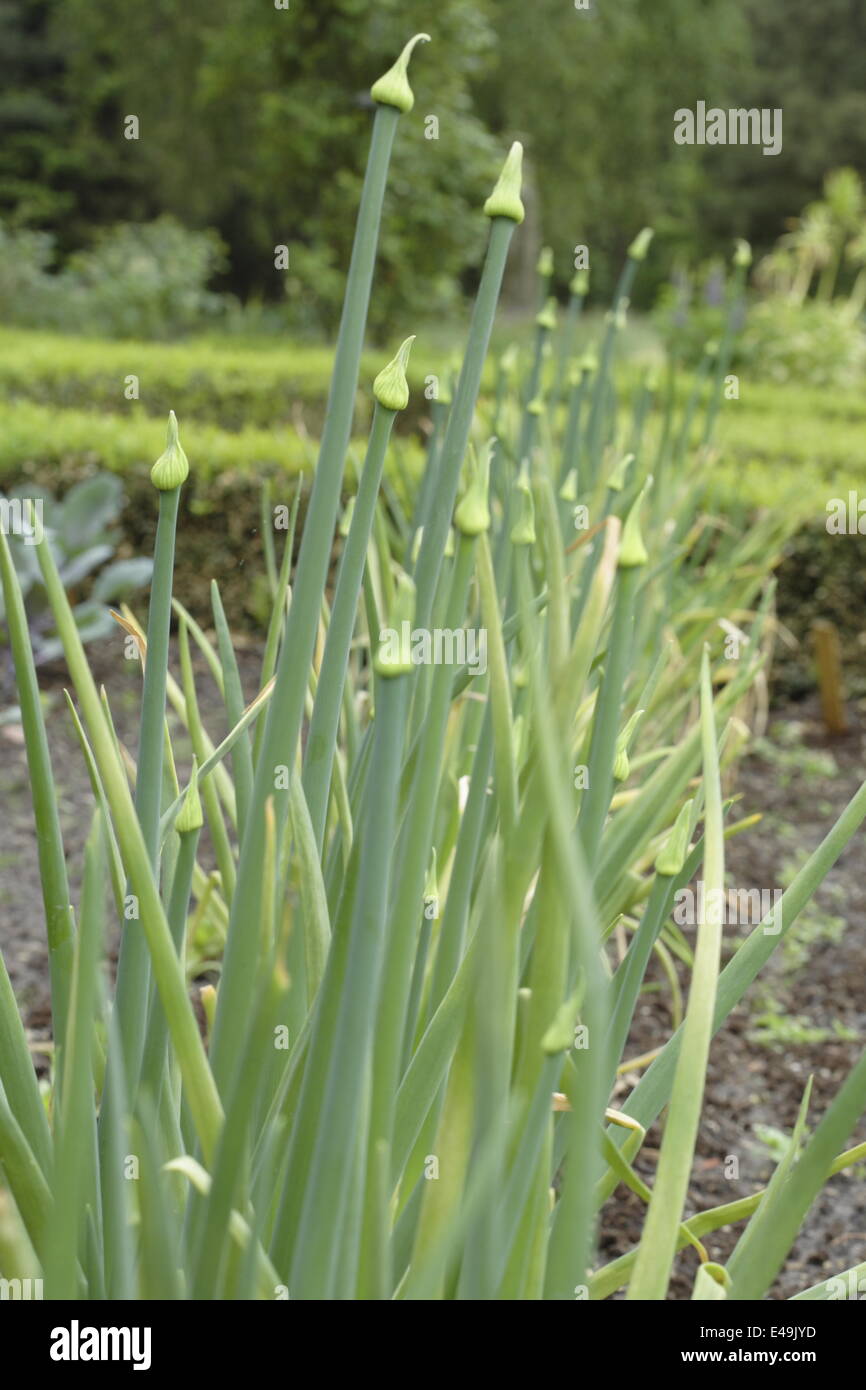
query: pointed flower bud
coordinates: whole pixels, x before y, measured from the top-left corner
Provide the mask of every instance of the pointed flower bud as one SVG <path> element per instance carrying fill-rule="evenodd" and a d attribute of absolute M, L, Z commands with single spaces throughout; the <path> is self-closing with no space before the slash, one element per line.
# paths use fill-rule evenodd
<path fill-rule="evenodd" d="M 617 738 L 614 763 L 614 779 L 619 782 L 627 781 L 630 771 L 628 751 L 636 729 L 645 711 L 641 709 L 633 715 Z"/>
<path fill-rule="evenodd" d="M 484 212 L 489 218 L 502 217 L 508 218 L 519 224 L 524 220 L 525 212 L 521 197 L 522 168 L 523 146 L 516 141 L 512 146 L 505 162 L 497 184 L 484 205 Z"/>
<path fill-rule="evenodd" d="M 556 312 L 557 306 L 555 298 L 550 297 L 543 308 L 536 317 L 536 324 L 540 327 L 552 332 L 555 330 L 557 322 L 557 316 Z"/>
<path fill-rule="evenodd" d="M 430 36 L 425 33 L 419 33 L 408 42 L 394 65 L 374 83 L 371 92 L 372 99 L 379 104 L 395 107 L 404 114 L 410 112 L 414 105 L 414 95 L 408 82 L 408 65 L 414 49 L 420 42 L 429 42 Z"/>
<path fill-rule="evenodd" d="M 544 401 L 541 396 L 537 396 L 527 403 L 526 409 L 528 414 L 538 417 L 544 413 Z"/>
<path fill-rule="evenodd" d="M 548 279 L 552 276 L 554 269 L 554 254 L 552 248 L 546 246 L 541 249 L 537 265 L 537 273 L 544 279 Z"/>
<path fill-rule="evenodd" d="M 563 502 L 570 503 L 576 502 L 578 494 L 578 476 L 576 468 L 572 468 L 568 473 L 559 491 L 559 497 Z"/>
<path fill-rule="evenodd" d="M 412 336 L 405 340 L 395 356 L 376 376 L 373 387 L 375 399 L 383 408 L 396 412 L 406 409 L 409 399 L 409 389 L 406 373 L 409 356 L 416 337 Z"/>
<path fill-rule="evenodd" d="M 516 375 L 519 358 L 519 352 L 517 346 L 512 342 L 503 352 L 500 358 L 500 367 L 503 374 L 509 379 L 513 379 Z"/>
<path fill-rule="evenodd" d="M 682 807 L 671 832 L 655 859 L 655 873 L 669 877 L 675 877 L 681 873 L 684 867 L 688 853 L 693 802 L 689 800 Z"/>
<path fill-rule="evenodd" d="M 752 249 L 750 243 L 746 240 L 742 238 L 738 238 L 735 242 L 735 248 L 733 258 L 733 263 L 736 268 L 748 268 L 752 263 Z"/>
<path fill-rule="evenodd" d="M 414 582 L 406 573 L 401 571 L 397 583 L 392 606 L 389 626 L 380 632 L 379 646 L 375 662 L 375 669 L 381 677 L 389 678 L 407 674 L 412 671 L 413 667 L 410 644 L 412 627 L 415 615 L 416 593 Z"/>
<path fill-rule="evenodd" d="M 472 537 L 490 529 L 491 519 L 488 500 L 490 465 L 496 440 L 491 438 L 478 457 L 471 453 L 472 467 L 469 485 L 455 512 L 454 521 L 457 528 L 464 536 Z"/>
<path fill-rule="evenodd" d="M 204 822 L 198 787 L 198 766 L 197 761 L 194 757 L 189 785 L 182 805 L 175 820 L 175 829 L 180 834 L 190 833 L 201 829 Z"/>
<path fill-rule="evenodd" d="M 651 480 L 649 480 L 633 504 L 624 525 L 621 537 L 618 564 L 620 568 L 632 568 L 644 565 L 648 562 L 648 556 L 641 533 L 639 515 L 644 493 Z"/>
<path fill-rule="evenodd" d="M 515 500 L 517 504 L 517 518 L 510 532 L 511 542 L 516 545 L 532 545 L 536 542 L 534 502 L 527 473 L 524 467 L 514 484 Z"/>
<path fill-rule="evenodd" d="M 628 256 L 635 261 L 640 262 L 645 261 L 654 233 L 652 228 L 643 228 L 634 239 L 627 251 Z"/>
<path fill-rule="evenodd" d="M 584 298 L 588 292 L 589 286 L 589 274 L 588 270 L 583 269 L 575 272 L 570 283 L 569 288 L 570 294 L 575 297 Z"/>
<path fill-rule="evenodd" d="M 173 409 L 169 414 L 166 449 L 151 469 L 151 480 L 156 488 L 162 491 L 171 491 L 181 486 L 189 475 L 189 465 L 187 457 L 179 441 L 177 420 Z"/>
<path fill-rule="evenodd" d="M 579 364 L 582 371 L 586 373 L 590 373 L 596 370 L 598 366 L 598 360 L 597 355 L 594 349 L 590 347 L 583 353 Z"/>
<path fill-rule="evenodd" d="M 626 453 L 615 467 L 607 483 L 608 490 L 622 491 L 625 485 L 627 473 L 635 458 L 634 453 Z"/>

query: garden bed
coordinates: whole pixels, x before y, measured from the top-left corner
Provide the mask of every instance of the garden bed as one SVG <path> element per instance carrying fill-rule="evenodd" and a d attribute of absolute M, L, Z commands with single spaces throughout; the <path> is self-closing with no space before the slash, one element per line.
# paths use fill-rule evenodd
<path fill-rule="evenodd" d="M 808 1077 L 814 1077 L 809 1120 L 814 1124 L 856 1060 L 866 1029 L 866 893 L 860 872 L 861 854 L 856 841 L 845 851 L 793 934 L 809 943 L 808 965 L 792 970 L 790 951 L 773 958 L 743 1004 L 736 1009 L 713 1043 L 699 1142 L 689 1192 L 688 1215 L 744 1196 L 765 1185 L 771 1175 L 779 1129 L 790 1134 Z M 763 811 L 761 824 L 728 843 L 727 859 L 730 881 L 759 885 L 775 884 L 781 862 L 816 845 L 866 774 L 866 742 L 860 720 L 845 739 L 830 741 L 822 731 L 813 702 L 773 712 L 770 734 L 738 770 L 742 815 Z M 47 1072 L 50 1025 L 48 970 L 26 757 L 15 723 L 0 727 L 0 786 L 5 812 L 0 842 L 0 941 L 42 1075 Z M 858 1169 L 835 1177 L 820 1195 L 772 1296 L 784 1299 L 840 1269 L 866 1260 L 866 1183 Z M 63 706 L 64 671 L 58 666 L 43 672 L 42 685 L 56 715 L 47 722 L 60 795 L 60 809 L 71 872 L 80 862 L 88 826 L 89 784 L 74 731 Z M 119 647 L 108 642 L 91 649 L 98 679 L 105 683 L 120 736 L 134 752 L 137 731 L 140 676 L 136 664 L 119 660 Z M 638 1057 L 659 1045 L 670 1033 L 670 999 L 660 971 L 653 968 L 630 1035 L 627 1057 Z M 626 1252 L 639 1238 L 644 1214 L 639 1200 L 621 1186 L 606 1212 L 602 1256 L 606 1261 Z M 224 707 L 212 681 L 198 682 L 203 718 L 212 736 L 224 732 Z M 255 693 L 262 649 L 250 639 L 237 652 L 247 698 Z M 687 1300 L 693 1284 L 695 1255 L 683 1252 L 668 1296 Z M 743 1227 L 737 1225 L 706 1237 L 711 1257 L 725 1260 Z M 658 1126 L 654 1127 L 637 1161 L 637 1170 L 650 1182 L 658 1154 Z M 841 899 L 848 924 L 835 940 L 831 926 Z M 172 718 L 173 737 L 184 758 L 189 751 L 183 731 Z M 769 993 L 779 1009 L 770 1023 L 761 1015 Z M 3 674 L 5 703 L 11 692 L 8 669 Z M 738 1177 L 727 1176 L 732 1155 L 738 1162 Z M 631 1089 L 637 1073 L 627 1073 L 623 1090 Z M 866 1138 L 864 1122 L 850 1143 Z M 681 987 L 687 989 L 687 973 L 679 969 Z"/>
<path fill-rule="evenodd" d="M 795 955 L 787 943 L 762 972 L 743 1004 L 736 1009 L 713 1041 L 700 1132 L 690 1185 L 687 1215 L 746 1197 L 765 1186 L 780 1155 L 780 1131 L 790 1136 L 809 1076 L 813 1083 L 807 1126 L 812 1130 L 859 1056 L 866 1033 L 866 894 L 862 878 L 862 849 L 856 841 L 848 847 L 793 930 L 791 941 L 808 945 L 808 963 L 791 969 Z M 741 764 L 737 778 L 743 816 L 763 811 L 763 820 L 749 832 L 728 842 L 726 857 L 729 882 L 764 886 L 777 884 L 781 865 L 795 854 L 812 851 L 866 774 L 866 740 L 861 720 L 844 739 L 827 739 L 813 701 L 774 712 L 770 737 Z M 770 1296 L 784 1300 L 840 1270 L 866 1260 L 866 1180 L 856 1167 L 833 1178 L 819 1196 Z M 645 994 L 636 1013 L 627 1056 L 638 1057 L 658 1046 L 670 1033 L 669 997 L 657 967 L 649 976 L 660 992 Z M 605 1261 L 627 1252 L 640 1237 L 644 1216 L 640 1199 L 620 1186 L 615 1203 L 607 1207 L 602 1255 Z M 681 1254 L 668 1297 L 690 1299 L 698 1257 L 688 1249 Z M 741 1224 L 712 1233 L 704 1239 L 712 1260 L 726 1261 L 743 1229 Z M 652 1181 L 661 1129 L 652 1129 L 635 1165 L 646 1181 Z M 866 1140 L 866 1121 L 862 1119 L 849 1144 Z M 625 1093 L 637 1077 L 626 1074 Z M 737 935 L 737 927 L 725 928 L 726 938 Z M 766 1011 L 768 997 L 779 1007 Z"/>

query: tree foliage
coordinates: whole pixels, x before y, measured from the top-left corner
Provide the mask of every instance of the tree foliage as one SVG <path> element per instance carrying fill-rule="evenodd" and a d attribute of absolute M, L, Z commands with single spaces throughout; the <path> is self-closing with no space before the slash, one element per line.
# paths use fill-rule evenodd
<path fill-rule="evenodd" d="M 160 0 L 119 13 L 111 0 L 61 0 L 60 26 L 71 47 L 69 85 L 75 91 L 76 136 L 149 217 L 166 210 L 196 226 L 215 226 L 231 249 L 233 287 L 245 295 L 272 297 L 286 289 L 300 318 L 334 311 L 341 296 L 366 153 L 371 81 L 390 65 L 406 38 L 430 21 L 435 42 L 417 52 L 411 75 L 417 103 L 398 131 L 376 296 L 376 326 L 393 323 L 395 305 L 429 310 L 445 299 L 458 272 L 478 258 L 482 243 L 477 208 L 500 159 L 500 150 L 472 110 L 468 83 L 492 45 L 492 33 L 473 0 L 439 0 L 434 13 L 420 0 L 323 0 L 285 10 L 253 0 Z M 125 140 L 122 119 L 129 113 L 139 117 L 139 140 Z M 275 268 L 276 246 L 289 247 L 289 272 Z M 439 139 L 425 138 L 427 114 L 439 119 Z"/>
<path fill-rule="evenodd" d="M 289 303 L 296 323 L 330 327 L 340 300 L 369 131 L 369 88 L 413 31 L 428 30 L 434 41 L 412 59 L 416 107 L 400 124 L 383 228 L 373 327 L 394 337 L 412 328 L 416 317 L 438 312 L 478 265 L 485 237 L 479 209 L 511 138 L 526 144 L 530 221 L 522 244 L 543 239 L 555 248 L 560 288 L 567 282 L 576 244 L 589 246 L 594 292 L 605 296 L 637 229 L 652 224 L 664 253 L 648 266 L 645 288 L 676 258 L 691 262 L 725 250 L 737 235 L 769 250 L 794 214 L 819 194 L 824 173 L 843 164 L 866 173 L 866 103 L 860 71 L 866 38 L 866 10 L 855 0 L 638 0 L 590 0 L 586 10 L 561 0 L 321 0 L 279 8 L 268 0 L 163 0 L 119 9 L 113 0 L 0 0 L 0 216 L 10 224 L 53 234 L 61 259 L 91 244 L 94 230 L 115 223 L 149 222 L 167 212 L 193 229 L 215 228 L 230 252 L 220 285 L 248 300 Z M 770 159 L 758 147 L 688 147 L 673 143 L 674 111 L 701 101 L 718 106 L 783 108 L 783 153 Z M 275 265 L 279 246 L 288 247 L 288 270 Z M 127 139 L 129 116 L 138 118 L 138 139 Z"/>

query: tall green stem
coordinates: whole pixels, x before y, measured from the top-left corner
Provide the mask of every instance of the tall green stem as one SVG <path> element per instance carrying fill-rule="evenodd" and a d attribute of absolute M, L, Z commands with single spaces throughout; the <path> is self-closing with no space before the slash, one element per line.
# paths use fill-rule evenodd
<path fill-rule="evenodd" d="M 357 494 L 349 533 L 340 566 L 305 753 L 303 783 L 317 846 L 320 852 L 323 842 L 335 745 L 347 664 L 376 502 L 387 448 L 396 414 L 376 403 L 368 449 Z"/>
<path fill-rule="evenodd" d="M 451 523 L 463 462 L 465 457 L 509 247 L 516 223 L 509 217 L 498 216 L 493 219 L 487 255 L 474 308 L 464 360 L 443 444 L 436 489 L 427 514 L 415 573 L 417 592 L 416 622 L 418 627 L 428 627 L 441 570 L 448 530 Z"/>
<path fill-rule="evenodd" d="M 157 871 L 163 763 L 167 671 L 175 540 L 180 493 L 180 487 L 160 492 L 158 522 L 148 622 L 140 736 L 135 793 L 135 806 L 151 866 Z M 126 924 L 121 936 L 117 974 L 116 1005 L 129 1101 L 133 1102 L 143 1054 L 150 983 L 150 965 L 146 939 L 136 918 Z"/>
<path fill-rule="evenodd" d="M 274 797 L 278 826 L 284 824 L 289 792 L 275 785 L 275 772 L 281 765 L 293 770 L 319 617 L 321 597 L 325 587 L 340 495 L 341 480 L 350 435 L 387 172 L 399 113 L 395 106 L 377 107 L 345 298 L 324 431 L 304 528 L 290 611 L 281 649 L 255 779 L 246 829 L 241 846 L 238 874 L 225 949 L 223 976 L 212 1041 L 212 1063 L 218 1083 L 224 1087 L 238 1062 L 247 1025 L 246 1006 L 254 981 L 258 935 L 256 928 L 262 910 L 265 800 Z"/>
<path fill-rule="evenodd" d="M 5 603 L 6 619 L 16 674 L 36 827 L 36 839 L 49 952 L 54 1038 L 57 1046 L 62 1047 L 65 1035 L 74 951 L 74 924 L 58 810 L 58 801 L 23 599 L 6 536 L 0 528 L 0 575 Z"/>

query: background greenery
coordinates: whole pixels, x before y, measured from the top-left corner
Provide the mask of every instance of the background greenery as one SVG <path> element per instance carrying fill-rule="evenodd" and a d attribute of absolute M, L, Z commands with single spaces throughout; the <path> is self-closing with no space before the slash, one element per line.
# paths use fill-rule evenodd
<path fill-rule="evenodd" d="M 425 28 L 434 39 L 412 71 L 417 105 L 398 136 L 374 301 L 374 329 L 394 323 L 394 313 L 440 310 L 477 266 L 482 241 L 472 212 L 498 166 L 504 141 L 518 135 L 526 143 L 534 192 L 529 231 L 552 244 L 564 286 L 576 243 L 591 247 L 594 289 L 605 303 L 626 246 L 640 225 L 653 224 L 668 253 L 642 280 L 647 303 L 676 255 L 691 263 L 725 249 L 736 234 L 767 250 L 835 166 L 866 167 L 866 97 L 862 82 L 866 10 L 855 0 L 652 0 L 623 0 L 581 11 L 562 0 L 385 0 L 322 0 L 281 10 L 257 0 L 159 0 L 119 12 L 111 0 L 4 0 L 0 14 L 0 217 L 53 237 L 58 260 L 90 249 L 101 228 L 171 215 L 193 229 L 215 229 L 226 249 L 226 260 L 211 255 L 219 286 L 246 301 L 289 305 L 295 324 L 334 326 L 363 166 L 370 76 L 388 66 L 400 36 Z M 779 157 L 765 158 L 756 147 L 687 148 L 672 143 L 673 110 L 700 100 L 719 105 L 783 107 L 785 144 Z M 274 245 L 290 247 L 290 272 L 274 269 Z M 124 117 L 139 117 L 139 140 L 123 139 Z M 425 139 L 425 117 L 439 119 L 439 140 Z"/>
<path fill-rule="evenodd" d="M 199 519 L 190 585 L 210 552 L 238 573 L 236 620 L 255 618 L 240 583 L 260 519 L 256 479 L 311 470 L 327 398 L 333 338 L 366 156 L 371 82 L 413 30 L 428 30 L 434 40 L 413 63 L 414 110 L 400 124 L 385 207 L 362 388 L 406 333 L 419 333 L 410 371 L 412 399 L 387 465 L 394 486 L 416 471 L 430 411 L 424 388 L 432 374 L 446 388 L 474 286 L 486 228 L 476 214 L 512 137 L 525 143 L 527 218 L 511 254 L 498 342 L 533 342 L 537 251 L 546 243 L 554 250 L 553 288 L 564 303 L 578 243 L 590 247 L 591 289 L 574 350 L 596 343 L 626 248 L 643 224 L 656 233 L 620 347 L 633 377 L 664 368 L 666 348 L 676 343 L 680 392 L 688 396 L 707 342 L 724 336 L 726 277 L 734 237 L 746 237 L 754 249 L 748 314 L 732 362 L 741 393 L 720 410 L 714 501 L 728 513 L 795 505 L 808 525 L 782 577 L 782 614 L 826 612 L 849 630 L 858 577 L 855 547 L 826 545 L 825 502 L 857 477 L 864 421 L 866 258 L 866 104 L 861 71 L 866 15 L 858 0 L 702 0 L 623 0 L 582 11 L 561 0 L 320 0 L 282 10 L 260 0 L 165 0 L 119 12 L 108 0 L 0 0 L 0 488 L 47 478 L 59 491 L 100 470 L 124 476 L 127 501 L 123 531 L 132 549 L 149 544 L 141 506 L 169 407 L 178 411 L 195 465 L 189 505 Z M 717 105 L 782 107 L 783 153 L 770 159 L 753 147 L 679 147 L 672 142 L 673 111 L 702 99 Z M 357 402 L 356 439 L 369 425 L 369 389 Z M 289 247 L 289 269 L 275 269 L 275 246 Z M 123 138 L 129 115 L 139 120 L 139 139 Z"/>

